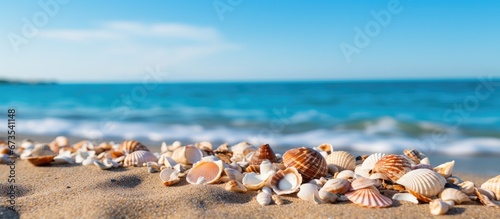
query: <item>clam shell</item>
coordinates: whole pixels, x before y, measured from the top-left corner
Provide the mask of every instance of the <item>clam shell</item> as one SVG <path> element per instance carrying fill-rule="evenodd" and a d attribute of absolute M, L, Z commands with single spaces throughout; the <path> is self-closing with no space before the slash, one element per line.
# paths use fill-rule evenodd
<path fill-rule="evenodd" d="M 372 170 L 377 162 L 383 157 L 387 155 L 383 153 L 374 153 L 367 157 L 363 162 L 361 166 L 363 169 L 367 169 Z"/>
<path fill-rule="evenodd" d="M 419 204 L 418 199 L 413 195 L 409 193 L 395 193 L 392 198 L 393 200 L 404 201 L 410 202 L 415 204 Z"/>
<path fill-rule="evenodd" d="M 172 157 L 177 163 L 186 164 L 188 165 L 193 164 L 199 161 L 203 158 L 203 154 L 201 150 L 191 145 L 187 145 L 189 146 L 180 147 L 175 150 L 172 155 Z"/>
<path fill-rule="evenodd" d="M 451 188 L 445 188 L 439 195 L 440 198 L 444 201 L 450 201 L 450 200 L 457 204 L 460 204 L 464 202 L 468 202 L 471 201 L 467 195 L 459 190 Z"/>
<path fill-rule="evenodd" d="M 237 181 L 233 180 L 232 180 L 228 182 L 227 182 L 225 186 L 225 190 L 230 191 L 243 193 L 247 192 L 247 188 L 244 185 Z"/>
<path fill-rule="evenodd" d="M 187 182 L 191 184 L 197 184 L 197 182 L 202 176 L 205 180 L 205 183 L 209 184 L 213 184 L 218 182 L 224 169 L 222 160 L 216 161 L 203 161 L 203 160 L 194 164 L 193 166 L 189 171 L 186 177 Z"/>
<path fill-rule="evenodd" d="M 295 167 L 302 176 L 303 180 L 307 182 L 314 179 L 326 176 L 327 172 L 327 166 L 326 161 L 320 153 L 312 149 L 304 147 L 300 147 L 302 148 L 297 148 L 288 150 L 283 156 L 283 162 L 286 167 Z"/>
<path fill-rule="evenodd" d="M 264 160 L 268 160 L 272 163 L 274 163 L 276 161 L 276 157 L 274 152 L 270 146 L 268 145 L 270 144 L 264 144 L 261 146 L 255 151 L 250 160 L 250 165 L 260 165 Z"/>
<path fill-rule="evenodd" d="M 119 148 L 123 153 L 128 154 L 129 154 L 136 151 L 149 151 L 149 150 L 146 146 L 139 142 L 134 140 L 127 140 L 122 142 Z"/>
<path fill-rule="evenodd" d="M 260 192 L 256 197 L 257 202 L 262 206 L 269 205 L 271 202 L 271 195 L 265 192 Z"/>
<path fill-rule="evenodd" d="M 481 186 L 482 189 L 486 189 L 492 191 L 495 195 L 496 196 L 495 200 L 500 200 L 500 175 L 497 176 L 488 180 L 484 183 Z"/>
<path fill-rule="evenodd" d="M 166 168 L 162 170 L 159 175 L 163 183 L 163 185 L 168 186 L 173 185 L 179 182 L 180 180 L 179 176 L 178 178 L 179 173 L 178 171 L 172 168 Z"/>
<path fill-rule="evenodd" d="M 348 170 L 354 170 L 356 167 L 356 161 L 355 157 L 344 151 L 336 151 L 334 152 L 333 152 L 327 156 L 326 161 L 328 165 L 335 165 L 339 171 Z"/>
<path fill-rule="evenodd" d="M 475 192 L 475 184 L 473 182 L 469 181 L 465 181 L 463 182 L 459 184 L 457 184 L 461 187 L 461 191 L 467 195 L 473 195 Z"/>
<path fill-rule="evenodd" d="M 381 158 L 375 165 L 372 171 L 372 173 L 381 173 L 386 175 L 391 181 L 395 182 L 401 177 L 406 174 L 406 173 L 411 171 L 411 164 L 408 159 L 401 155 L 397 155 L 391 154 L 392 155 L 387 155 Z"/>
<path fill-rule="evenodd" d="M 352 179 L 354 178 L 355 174 L 352 170 L 345 170 L 340 172 L 334 177 L 337 178 Z"/>
<path fill-rule="evenodd" d="M 297 195 L 300 199 L 308 201 L 312 201 L 318 204 L 323 202 L 321 200 L 319 197 L 319 188 L 314 184 L 309 183 L 305 183 L 300 186 L 300 189 Z"/>
<path fill-rule="evenodd" d="M 357 190 L 367 188 L 375 185 L 375 181 L 364 177 L 359 177 L 352 181 L 351 183 L 351 187 L 353 190 Z"/>
<path fill-rule="evenodd" d="M 435 167 L 434 170 L 435 171 L 442 175 L 442 176 L 446 178 L 452 175 L 453 168 L 455 163 L 454 159 L 453 161 L 447 162 Z"/>
<path fill-rule="evenodd" d="M 380 208 L 387 207 L 391 206 L 393 202 L 390 198 L 383 196 L 375 187 L 371 186 L 371 187 L 361 189 L 351 192 L 349 192 L 345 194 L 348 199 L 352 202 L 356 204 L 364 207 L 375 208 Z"/>
<path fill-rule="evenodd" d="M 277 173 L 272 176 L 270 183 L 271 188 L 273 189 L 275 193 L 279 195 L 286 194 L 290 194 L 298 191 L 299 188 L 302 182 L 302 177 L 294 167 L 290 167 L 286 169 L 278 171 Z"/>
<path fill-rule="evenodd" d="M 53 160 L 55 156 L 53 155 L 48 155 L 46 156 L 28 157 L 26 160 L 32 164 L 36 166 L 39 166 L 46 165 L 53 161 Z"/>
<path fill-rule="evenodd" d="M 139 151 L 135 151 L 127 155 L 124 160 L 124 165 L 125 167 L 130 166 L 142 167 L 145 163 L 150 162 L 154 162 L 158 161 L 158 158 L 152 153 L 148 151 L 140 150 Z"/>
<path fill-rule="evenodd" d="M 341 178 L 334 178 L 336 179 L 331 179 L 326 182 L 322 188 L 324 190 L 330 192 L 334 194 L 345 194 L 351 187 L 350 183 L 347 179 Z"/>
<path fill-rule="evenodd" d="M 446 214 L 451 207 L 446 203 L 441 200 L 437 199 L 436 200 L 432 200 L 429 204 L 430 213 L 433 215 L 441 215 Z"/>
<path fill-rule="evenodd" d="M 432 197 L 436 195 L 443 190 L 446 182 L 446 179 L 439 174 L 431 170 L 425 169 L 418 169 L 407 173 L 398 180 L 397 183 L 404 186 L 408 189 L 427 197 Z"/>
<path fill-rule="evenodd" d="M 247 174 L 243 177 L 242 182 L 246 188 L 253 190 L 258 190 L 264 187 L 267 183 L 270 178 L 274 173 L 273 172 L 266 174 L 257 174 L 252 172 Z"/>

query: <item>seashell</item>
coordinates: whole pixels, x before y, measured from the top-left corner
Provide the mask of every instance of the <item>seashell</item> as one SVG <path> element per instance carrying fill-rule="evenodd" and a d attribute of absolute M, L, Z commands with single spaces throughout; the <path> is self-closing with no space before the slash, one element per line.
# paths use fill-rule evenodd
<path fill-rule="evenodd" d="M 332 174 L 333 175 L 339 172 L 338 168 L 336 167 L 337 166 L 332 164 L 330 165 L 327 164 L 328 173 Z"/>
<path fill-rule="evenodd" d="M 281 163 L 282 161 L 282 155 L 278 153 L 276 155 L 275 153 L 276 159 L 275 163 L 276 162 L 277 163 Z"/>
<path fill-rule="evenodd" d="M 260 165 L 263 161 L 267 159 L 268 160 L 272 163 L 276 162 L 276 157 L 274 152 L 270 146 L 268 145 L 270 144 L 264 144 L 261 146 L 255 151 L 250 160 L 250 165 Z"/>
<path fill-rule="evenodd" d="M 162 142 L 161 149 L 160 147 L 161 151 L 160 149 L 161 154 L 163 154 L 169 151 L 168 147 L 166 142 Z"/>
<path fill-rule="evenodd" d="M 271 177 L 270 185 L 271 187 L 277 195 L 290 194 L 298 191 L 299 188 L 302 182 L 302 177 L 294 167 L 289 167 L 288 169 L 282 170 L 279 171 Z"/>
<path fill-rule="evenodd" d="M 263 187 L 262 187 L 261 191 L 264 192 L 269 193 L 267 194 L 272 195 L 272 191 L 269 187 L 265 186 Z"/>
<path fill-rule="evenodd" d="M 8 164 L 10 161 L 10 159 L 8 155 L 7 154 L 4 154 L 0 155 L 0 164 Z"/>
<path fill-rule="evenodd" d="M 158 161 L 158 158 L 152 153 L 148 151 L 140 150 L 139 151 L 135 151 L 127 155 L 124 160 L 124 165 L 125 167 L 130 166 L 142 167 L 145 163 L 150 162 L 154 162 Z"/>
<path fill-rule="evenodd" d="M 361 166 L 363 169 L 367 169 L 372 170 L 377 162 L 383 157 L 387 155 L 383 153 L 375 153 L 373 154 L 372 154 L 365 159 Z"/>
<path fill-rule="evenodd" d="M 447 162 L 435 167 L 434 170 L 435 171 L 442 175 L 442 176 L 446 178 L 452 175 L 453 168 L 455 163 L 454 159 L 453 161 Z"/>
<path fill-rule="evenodd" d="M 369 178 L 360 177 L 351 182 L 351 187 L 353 190 L 357 190 L 370 187 L 375 185 L 375 184 L 374 180 L 368 179 Z"/>
<path fill-rule="evenodd" d="M 230 191 L 243 193 L 247 192 L 247 188 L 244 185 L 237 181 L 233 180 L 232 180 L 228 182 L 227 182 L 225 186 L 225 190 Z"/>
<path fill-rule="evenodd" d="M 165 186 L 170 186 L 175 184 L 179 182 L 180 180 L 178 171 L 172 168 L 165 168 L 159 173 L 160 178 Z"/>
<path fill-rule="evenodd" d="M 355 168 L 354 172 L 356 176 L 357 175 L 367 178 L 370 178 L 370 175 L 371 169 L 363 169 L 361 165 L 359 165 Z"/>
<path fill-rule="evenodd" d="M 269 205 L 271 202 L 271 195 L 265 192 L 260 192 L 256 197 L 257 202 L 262 206 Z"/>
<path fill-rule="evenodd" d="M 421 169 L 426 169 L 435 170 L 432 168 L 433 167 L 427 164 L 423 164 L 413 165 L 412 163 L 411 168 L 412 170 Z"/>
<path fill-rule="evenodd" d="M 97 160 L 96 160 L 92 163 L 96 166 L 103 170 L 111 169 L 113 166 L 114 165 L 105 164 Z"/>
<path fill-rule="evenodd" d="M 242 182 L 244 175 L 242 174 L 238 171 L 234 169 L 230 168 L 225 168 L 224 171 L 224 175 L 230 180 L 234 180 L 238 182 Z"/>
<path fill-rule="evenodd" d="M 204 142 L 199 142 L 194 145 L 199 149 L 203 151 L 209 152 L 213 151 L 213 147 L 211 143 L 207 141 L 202 141 Z"/>
<path fill-rule="evenodd" d="M 406 149 L 408 150 L 404 150 L 404 154 L 415 164 L 420 164 L 421 159 L 428 157 L 424 154 L 414 149 Z"/>
<path fill-rule="evenodd" d="M 144 165 L 146 165 L 147 168 L 148 166 L 148 171 L 149 173 L 153 173 L 161 171 L 160 165 L 158 163 L 154 162 L 148 162 Z"/>
<path fill-rule="evenodd" d="M 331 179 L 326 182 L 322 188 L 324 190 L 334 194 L 345 194 L 351 187 L 350 182 L 347 180 L 343 178 L 334 178 L 336 179 Z"/>
<path fill-rule="evenodd" d="M 266 174 L 257 174 L 252 172 L 247 174 L 243 177 L 242 182 L 248 189 L 254 190 L 258 190 L 265 186 L 266 185 L 268 181 L 274 173 L 273 172 Z"/>
<path fill-rule="evenodd" d="M 419 202 L 417 198 L 413 195 L 409 193 L 395 193 L 392 198 L 393 200 L 404 201 L 410 202 L 415 204 L 419 204 Z"/>
<path fill-rule="evenodd" d="M 411 171 L 411 164 L 408 159 L 401 155 L 397 155 L 391 154 L 392 155 L 387 155 L 381 158 L 375 165 L 372 171 L 372 173 L 381 173 L 386 175 L 391 181 L 395 182 L 401 177 L 406 174 L 406 173 Z"/>
<path fill-rule="evenodd" d="M 420 160 L 420 164 L 424 164 L 431 165 L 430 161 L 428 157 L 426 157 Z"/>
<path fill-rule="evenodd" d="M 490 190 L 481 188 L 474 188 L 477 189 L 478 192 L 483 195 L 488 197 L 491 200 L 495 200 L 496 195 Z"/>
<path fill-rule="evenodd" d="M 71 159 L 71 154 L 68 150 L 68 152 L 62 152 L 58 154 L 58 155 L 54 157 L 54 162 L 53 160 L 52 164 L 72 164 L 76 163 Z"/>
<path fill-rule="evenodd" d="M 172 155 L 172 158 L 178 163 L 185 164 L 189 164 L 187 165 L 193 164 L 199 161 L 203 158 L 203 154 L 200 149 L 196 148 L 195 146 L 189 145 L 188 146 L 180 147 L 175 150 Z"/>
<path fill-rule="evenodd" d="M 260 165 L 249 165 L 246 169 L 245 167 L 245 171 L 248 172 L 260 173 Z"/>
<path fill-rule="evenodd" d="M 282 205 L 284 204 L 284 200 L 278 195 L 272 195 L 272 199 L 276 205 Z"/>
<path fill-rule="evenodd" d="M 425 202 L 423 203 L 428 203 L 432 201 L 432 199 L 431 198 L 418 193 L 410 189 L 406 189 L 409 193 L 410 194 L 414 196 L 420 201 Z"/>
<path fill-rule="evenodd" d="M 315 148 L 314 149 L 321 151 L 327 152 L 327 154 L 331 154 L 334 150 L 332 145 L 327 143 L 323 143 L 325 144 L 322 144 L 318 146 Z"/>
<path fill-rule="evenodd" d="M 340 172 L 334 177 L 337 178 L 352 179 L 354 178 L 355 174 L 352 170 L 345 170 Z"/>
<path fill-rule="evenodd" d="M 388 180 L 390 180 L 385 174 L 377 173 L 373 173 L 375 174 L 371 174 L 369 178 L 372 179 Z"/>
<path fill-rule="evenodd" d="M 492 197 L 489 196 L 492 194 L 488 194 L 485 190 L 481 189 L 479 189 L 475 188 L 475 193 L 482 204 L 487 206 L 490 207 L 500 208 L 500 205 L 492 201 Z"/>
<path fill-rule="evenodd" d="M 464 202 L 468 202 L 471 201 L 467 195 L 459 190 L 450 188 L 445 188 L 439 195 L 440 198 L 444 201 L 450 201 L 450 200 L 457 204 L 460 204 Z"/>
<path fill-rule="evenodd" d="M 198 185 L 202 185 L 206 184 L 206 180 L 205 177 L 201 176 L 201 178 L 200 176 L 194 184 Z"/>
<path fill-rule="evenodd" d="M 448 183 L 451 183 L 457 185 L 463 182 L 459 177 L 455 176 L 449 176 L 451 177 L 447 177 L 446 179 Z"/>
<path fill-rule="evenodd" d="M 302 175 L 303 181 L 309 181 L 316 178 L 325 177 L 327 173 L 327 166 L 326 161 L 321 154 L 314 150 L 306 147 L 297 148 L 288 150 L 283 156 L 283 162 L 286 167 L 295 167 L 300 174 Z"/>
<path fill-rule="evenodd" d="M 274 168 L 276 171 L 281 170 L 287 169 L 286 168 L 286 166 L 282 163 L 273 163 Z"/>
<path fill-rule="evenodd" d="M 31 152 L 30 156 L 35 157 L 49 156 L 53 155 L 54 156 L 56 155 L 55 152 L 52 151 L 48 145 L 44 144 L 37 144 Z"/>
<path fill-rule="evenodd" d="M 89 156 L 84 160 L 83 160 L 81 164 L 84 166 L 89 166 L 95 163 L 94 162 L 94 161 L 98 161 L 97 160 L 95 156 Z"/>
<path fill-rule="evenodd" d="M 113 161 L 119 163 L 125 160 L 126 156 L 123 156 L 113 159 Z"/>
<path fill-rule="evenodd" d="M 271 171 L 276 172 L 276 170 L 273 164 L 268 160 L 263 160 L 260 165 L 260 173 L 263 174 L 267 174 Z"/>
<path fill-rule="evenodd" d="M 231 147 L 231 151 L 232 151 L 234 156 L 241 156 L 243 157 L 249 153 L 253 151 L 258 150 L 249 143 L 247 142 L 241 142 Z"/>
<path fill-rule="evenodd" d="M 109 158 L 105 159 L 104 158 L 103 163 L 106 165 L 110 165 L 115 168 L 119 167 L 119 164 L 111 159 Z"/>
<path fill-rule="evenodd" d="M 218 182 L 224 169 L 223 162 L 219 160 L 220 161 L 213 161 L 215 162 L 207 161 L 200 161 L 194 164 L 192 168 L 189 171 L 186 177 L 187 182 L 191 184 L 196 184 L 197 180 L 202 177 L 205 179 L 207 184 L 213 184 Z"/>
<path fill-rule="evenodd" d="M 149 150 L 146 146 L 139 142 L 134 140 L 127 140 L 122 142 L 119 148 L 123 153 L 128 154 L 129 154 L 136 151 L 149 151 Z"/>
<path fill-rule="evenodd" d="M 436 195 L 443 190 L 445 185 L 446 181 L 441 175 L 431 170 L 425 169 L 418 169 L 410 172 L 406 174 L 397 181 L 397 183 L 404 186 L 407 190 L 411 190 L 417 193 L 427 197 L 432 197 Z"/>
<path fill-rule="evenodd" d="M 361 189 L 346 193 L 345 196 L 352 202 L 356 204 L 364 207 L 375 208 L 389 207 L 393 203 L 391 199 L 382 195 L 375 187 L 371 186 L 371 187 Z"/>
<path fill-rule="evenodd" d="M 318 187 L 314 184 L 309 183 L 305 183 L 300 186 L 300 189 L 297 195 L 300 199 L 308 201 L 312 201 L 318 204 L 323 202 L 321 200 L 319 197 L 319 191 Z"/>
<path fill-rule="evenodd" d="M 111 159 L 115 159 L 119 157 L 125 156 L 125 154 L 121 151 L 111 150 L 107 152 L 108 157 L 113 158 Z"/>
<path fill-rule="evenodd" d="M 494 200 L 500 200 L 500 175 L 497 176 L 488 180 L 484 183 L 481 186 L 482 189 L 486 189 L 492 191 L 495 195 L 496 199 Z"/>
<path fill-rule="evenodd" d="M 182 147 L 182 143 L 179 141 L 174 141 L 172 144 L 172 145 L 167 146 L 168 151 L 174 151 L 179 148 Z"/>
<path fill-rule="evenodd" d="M 356 161 L 355 157 L 344 151 L 336 151 L 331 153 L 331 154 L 327 156 L 326 161 L 328 165 L 335 165 L 339 171 L 348 170 L 354 170 L 356 167 Z"/>
<path fill-rule="evenodd" d="M 224 163 L 229 164 L 233 161 L 231 161 L 232 153 L 230 152 L 226 153 L 215 153 L 215 156 L 219 159 L 223 161 Z"/>
<path fill-rule="evenodd" d="M 235 170 L 236 170 L 241 173 L 242 171 L 243 173 L 243 171 L 242 167 L 235 162 L 233 162 L 227 166 L 229 166 L 229 167 Z"/>
<path fill-rule="evenodd" d="M 69 141 L 67 137 L 63 136 L 57 136 L 49 145 L 50 149 L 55 153 L 59 152 L 60 148 L 66 147 L 69 146 Z"/>
<path fill-rule="evenodd" d="M 467 195 L 473 195 L 475 192 L 474 187 L 475 189 L 475 186 L 473 182 L 469 181 L 465 181 L 463 182 L 459 184 L 457 184 L 461 187 L 461 191 Z"/>
<path fill-rule="evenodd" d="M 334 203 L 337 199 L 338 198 L 337 194 L 332 193 L 322 189 L 321 188 L 318 192 L 319 197 L 323 202 L 328 203 Z"/>
<path fill-rule="evenodd" d="M 46 165 L 53 161 L 53 160 L 55 156 L 53 155 L 48 155 L 46 156 L 28 157 L 26 160 L 32 164 L 36 166 L 39 166 Z"/>
<path fill-rule="evenodd" d="M 429 208 L 432 215 L 442 215 L 447 213 L 450 208 L 451 210 L 451 206 L 441 200 L 437 199 L 436 200 L 432 200 L 429 204 Z"/>
<path fill-rule="evenodd" d="M 158 159 L 158 163 L 159 165 L 163 165 L 167 167 L 172 168 L 178 164 L 173 158 L 166 156 L 166 154 L 162 154 L 164 155 L 161 155 L 159 161 Z"/>

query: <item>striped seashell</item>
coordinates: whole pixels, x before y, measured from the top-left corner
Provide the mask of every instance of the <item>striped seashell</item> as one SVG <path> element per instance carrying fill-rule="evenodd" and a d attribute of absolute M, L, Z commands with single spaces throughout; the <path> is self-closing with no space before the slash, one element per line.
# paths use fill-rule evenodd
<path fill-rule="evenodd" d="M 176 162 L 183 164 L 190 165 L 195 163 L 199 161 L 203 158 L 203 154 L 201 150 L 192 145 L 188 145 L 188 146 L 179 147 L 173 152 L 172 157 Z"/>
<path fill-rule="evenodd" d="M 440 198 L 444 201 L 454 201 L 454 203 L 459 204 L 464 203 L 462 202 L 467 202 L 471 201 L 467 195 L 459 190 L 451 188 L 445 188 L 439 195 Z"/>
<path fill-rule="evenodd" d="M 267 159 L 268 160 L 272 163 L 273 163 L 276 161 L 276 157 L 274 152 L 270 146 L 268 145 L 270 144 L 264 144 L 261 146 L 255 151 L 250 160 L 250 165 L 259 165 L 263 162 L 262 161 Z"/>
<path fill-rule="evenodd" d="M 276 205 L 282 205 L 284 204 L 284 200 L 278 195 L 272 195 L 272 199 Z"/>
<path fill-rule="evenodd" d="M 499 200 L 500 202 L 500 175 L 497 176 L 488 180 L 484 183 L 481 186 L 482 189 L 484 189 L 492 191 L 495 195 L 495 200 Z"/>
<path fill-rule="evenodd" d="M 451 206 L 447 203 L 441 200 L 437 199 L 436 200 L 432 200 L 429 204 L 430 213 L 433 215 L 442 215 L 447 213 L 453 206 Z"/>
<path fill-rule="evenodd" d="M 353 190 L 357 190 L 362 189 L 373 186 L 375 185 L 375 181 L 364 177 L 359 177 L 357 178 L 351 182 L 351 187 Z"/>
<path fill-rule="evenodd" d="M 454 159 L 453 161 L 447 162 L 442 164 L 435 167 L 434 166 L 434 171 L 438 172 L 440 174 L 444 177 L 446 178 L 452 175 L 453 168 L 455 163 Z"/>
<path fill-rule="evenodd" d="M 341 178 L 334 178 L 336 179 L 331 179 L 326 182 L 323 186 L 322 189 L 332 193 L 335 194 L 345 194 L 351 187 L 350 183 L 347 179 Z"/>
<path fill-rule="evenodd" d="M 271 202 L 271 195 L 265 192 L 260 192 L 256 197 L 257 202 L 262 206 L 269 205 Z"/>
<path fill-rule="evenodd" d="M 326 161 L 320 153 L 312 149 L 304 147 L 300 147 L 302 148 L 297 148 L 288 150 L 283 156 L 283 162 L 286 167 L 295 167 L 302 176 L 303 181 L 307 182 L 312 179 L 316 179 L 321 177 L 325 177 L 327 173 L 327 166 Z"/>
<path fill-rule="evenodd" d="M 381 173 L 386 175 L 391 181 L 395 182 L 401 177 L 407 173 L 411 171 L 411 164 L 408 159 L 401 155 L 397 155 L 391 154 L 392 155 L 387 155 L 380 159 L 375 165 L 372 171 L 372 173 Z"/>
<path fill-rule="evenodd" d="M 136 151 L 149 151 L 149 150 L 146 146 L 139 142 L 134 140 L 127 140 L 122 142 L 119 148 L 123 153 L 128 154 L 129 154 Z"/>
<path fill-rule="evenodd" d="M 465 181 L 457 185 L 461 187 L 461 191 L 467 195 L 471 195 L 475 193 L 474 187 L 475 189 L 475 184 L 473 182 L 469 181 Z"/>
<path fill-rule="evenodd" d="M 225 186 L 225 190 L 230 191 L 236 192 L 243 193 L 247 192 L 247 188 L 244 185 L 237 181 L 233 180 L 227 182 Z"/>
<path fill-rule="evenodd" d="M 443 190 L 446 183 L 446 179 L 439 174 L 431 170 L 425 169 L 418 169 L 410 172 L 406 174 L 397 181 L 397 183 L 404 186 L 407 190 L 411 190 L 417 193 L 427 197 L 432 197 L 438 194 Z"/>
<path fill-rule="evenodd" d="M 193 166 L 189 171 L 186 176 L 186 181 L 191 184 L 197 184 L 198 179 L 203 177 L 205 179 L 205 183 L 208 184 L 213 184 L 219 182 L 219 180 L 221 176 L 224 169 L 223 163 L 221 160 L 217 161 L 209 161 L 201 160 L 193 165 Z"/>
<path fill-rule="evenodd" d="M 298 191 L 299 188 L 302 182 L 302 177 L 294 167 L 289 167 L 288 169 L 282 170 L 279 171 L 271 177 L 270 185 L 271 187 L 277 195 L 290 194 Z"/>
<path fill-rule="evenodd" d="M 326 161 L 328 165 L 334 165 L 337 167 L 338 171 L 349 170 L 354 170 L 356 167 L 356 161 L 355 157 L 344 151 L 337 151 L 333 152 L 327 156 Z"/>
<path fill-rule="evenodd" d="M 495 202 L 491 201 L 495 198 L 491 196 L 496 196 L 492 193 L 493 194 L 489 194 L 489 192 L 492 192 L 484 189 L 479 188 L 473 188 L 475 189 L 475 193 L 479 200 L 482 204 L 487 206 L 490 207 L 500 208 L 500 205 Z"/>
<path fill-rule="evenodd" d="M 46 155 L 48 156 L 44 156 L 30 157 L 26 158 L 27 161 L 35 166 L 41 166 L 46 165 L 52 162 L 53 161 L 55 156 L 53 155 Z"/>
<path fill-rule="evenodd" d="M 367 169 L 372 170 L 377 162 L 383 157 L 387 155 L 383 153 L 374 153 L 367 157 L 363 162 L 361 166 L 363 169 Z"/>
<path fill-rule="evenodd" d="M 131 166 L 141 167 L 148 162 L 154 162 L 158 161 L 158 158 L 152 153 L 148 151 L 140 150 L 139 151 L 135 151 L 127 155 L 124 160 L 124 167 Z"/>
<path fill-rule="evenodd" d="M 372 208 L 380 208 L 387 207 L 391 206 L 393 202 L 390 198 L 383 196 L 375 187 L 371 186 L 371 187 L 361 189 L 346 193 L 346 197 L 352 202 L 360 206 Z"/>
<path fill-rule="evenodd" d="M 168 186 L 173 185 L 179 182 L 180 180 L 178 171 L 172 168 L 166 168 L 162 170 L 159 175 L 163 183 L 163 185 Z"/>
<path fill-rule="evenodd" d="M 417 150 L 413 149 L 408 149 L 404 150 L 404 155 L 408 157 L 415 165 L 420 164 L 421 159 L 428 157 L 426 155 L 422 153 Z"/>

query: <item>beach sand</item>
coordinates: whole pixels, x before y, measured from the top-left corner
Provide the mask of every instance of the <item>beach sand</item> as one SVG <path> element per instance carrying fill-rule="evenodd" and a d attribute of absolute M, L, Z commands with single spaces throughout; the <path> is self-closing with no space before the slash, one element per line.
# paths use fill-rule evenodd
<path fill-rule="evenodd" d="M 210 185 L 190 185 L 183 178 L 180 183 L 170 187 L 163 186 L 158 173 L 149 173 L 145 167 L 131 167 L 108 170 L 102 170 L 94 166 L 68 165 L 57 165 L 36 167 L 23 160 L 17 160 L 16 167 L 16 206 L 21 218 L 186 218 L 369 218 L 434 218 L 429 212 L 428 204 L 416 204 L 395 201 L 391 208 L 377 209 L 371 209 L 357 206 L 349 202 L 338 202 L 334 204 L 316 204 L 298 199 L 295 194 L 284 196 L 285 204 L 280 206 L 274 204 L 267 206 L 260 206 L 255 199 L 257 192 L 239 193 L 224 191 L 224 184 Z M 487 207 L 476 203 L 458 205 L 441 218 L 500 218 L 500 209 Z M 0 164 L 0 207 L 0 218 L 12 213 L 4 207 L 8 205 L 6 192 L 9 172 L 9 166 Z M 466 174 L 455 174 L 466 180 L 472 181 L 479 185 L 492 176 L 481 176 Z"/>

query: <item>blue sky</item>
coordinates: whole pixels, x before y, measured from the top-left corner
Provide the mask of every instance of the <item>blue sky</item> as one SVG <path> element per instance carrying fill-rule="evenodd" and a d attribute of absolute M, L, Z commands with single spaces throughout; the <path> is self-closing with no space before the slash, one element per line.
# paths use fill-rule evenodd
<path fill-rule="evenodd" d="M 6 1 L 0 9 L 1 26 L 0 31 L 0 77 L 23 79 L 52 79 L 65 82 L 117 82 L 142 81 L 148 73 L 166 81 L 227 81 L 375 79 L 438 78 L 472 78 L 489 74 L 500 77 L 500 1 L 390 1 L 274 1 L 256 0 L 180 1 L 147 2 L 131 1 L 109 2 L 97 1 L 42 0 L 38 1 Z M 36 28 L 37 32 L 26 35 L 22 30 L 27 26 L 24 17 Z M 355 28 L 361 29 L 361 35 L 367 36 L 369 43 L 355 45 L 359 35 Z M 57 2 L 58 10 L 45 10 L 40 4 Z M 372 13 L 390 15 L 390 19 L 382 18 L 384 25 Z M 214 3 L 219 6 L 219 11 L 227 9 L 220 17 Z M 159 69 L 153 73 L 149 73 L 146 68 Z"/>

